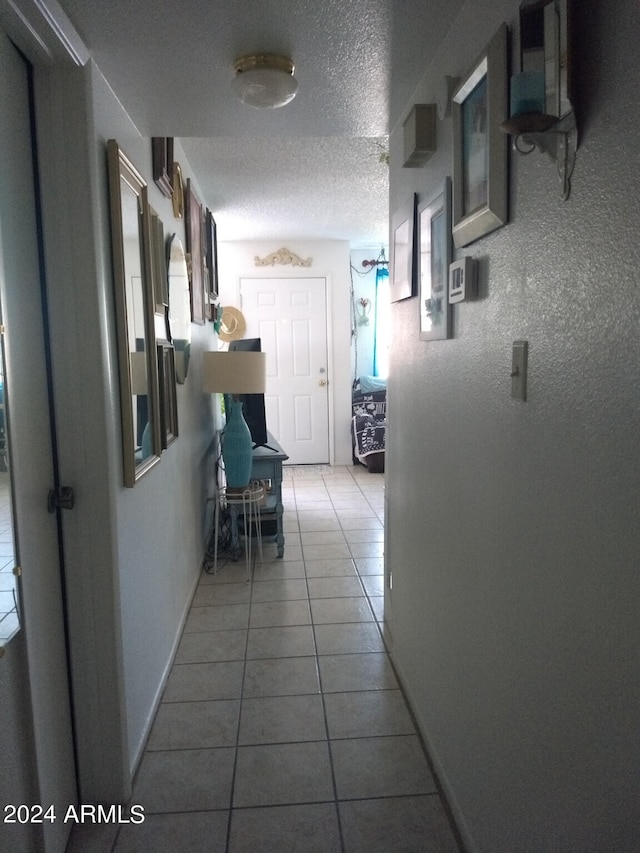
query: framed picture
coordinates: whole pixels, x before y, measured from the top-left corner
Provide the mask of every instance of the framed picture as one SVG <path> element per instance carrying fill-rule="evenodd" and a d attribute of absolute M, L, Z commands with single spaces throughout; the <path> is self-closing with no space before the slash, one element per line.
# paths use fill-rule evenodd
<path fill-rule="evenodd" d="M 417 194 L 414 194 L 412 206 L 397 212 L 392 219 L 391 267 L 390 299 L 393 303 L 416 295 L 416 280 L 414 260 L 416 229 Z"/>
<path fill-rule="evenodd" d="M 507 116 L 508 71 L 507 66 L 507 26 L 503 24 L 490 42 L 482 55 L 463 79 L 454 93 L 452 102 L 454 142 L 453 185 L 453 237 L 456 247 L 463 247 L 507 223 L 507 136 L 499 127 Z"/>
<path fill-rule="evenodd" d="M 192 322 L 203 326 L 205 322 L 204 260 L 204 254 L 203 241 L 204 229 L 203 208 L 194 189 L 190 178 L 187 178 L 187 189 L 185 202 L 186 218 L 187 251 L 189 255 L 190 281 L 191 315 Z"/>
<path fill-rule="evenodd" d="M 176 161 L 172 165 L 172 204 L 174 217 L 179 220 L 183 219 L 184 213 L 184 186 L 181 167 Z"/>
<path fill-rule="evenodd" d="M 173 192 L 172 176 L 173 164 L 173 138 L 152 137 L 152 169 L 154 181 L 161 191 L 164 196 L 171 199 Z"/>
<path fill-rule="evenodd" d="M 166 341 L 157 341 L 157 356 L 160 398 L 160 424 L 161 446 L 164 451 L 178 436 L 178 420 L 176 382 L 175 356 L 174 347 Z"/>
<path fill-rule="evenodd" d="M 150 237 L 152 257 L 152 272 L 155 312 L 164 316 L 169 304 L 169 299 L 167 269 L 165 253 L 164 227 L 162 221 L 151 207 L 150 210 L 150 220 L 151 232 Z"/>
<path fill-rule="evenodd" d="M 216 299 L 219 293 L 218 274 L 217 245 L 217 239 L 216 224 L 211 211 L 207 208 L 205 224 L 206 246 L 206 264 L 208 292 L 210 299 Z"/>
<path fill-rule="evenodd" d="M 448 296 L 448 272 L 452 254 L 451 247 L 451 181 L 447 176 L 444 186 L 439 194 L 430 200 L 419 204 L 417 214 L 417 233 L 418 237 L 417 256 L 420 324 L 419 339 L 426 341 L 447 339 L 451 337 L 451 313 Z"/>

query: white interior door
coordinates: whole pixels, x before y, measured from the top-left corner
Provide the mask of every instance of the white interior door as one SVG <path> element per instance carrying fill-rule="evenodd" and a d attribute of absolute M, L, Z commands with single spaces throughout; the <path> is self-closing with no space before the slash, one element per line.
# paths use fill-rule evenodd
<path fill-rule="evenodd" d="M 77 801 L 57 520 L 47 509 L 47 493 L 54 486 L 53 461 L 38 246 L 27 65 L 0 29 L 0 266 L 0 295 L 6 359 L 4 376 L 9 430 L 8 464 L 11 470 L 17 535 L 15 545 L 22 571 L 21 588 L 22 636 L 14 639 L 26 643 L 27 662 L 20 666 L 18 679 L 29 687 L 22 691 L 22 707 L 12 707 L 11 716 L 0 721 L 14 736 L 17 750 L 22 748 L 21 724 L 28 729 L 34 745 L 35 773 L 30 761 L 25 771 L 35 781 L 37 804 L 54 809 L 57 820 L 43 819 L 29 827 L 3 822 L 0 826 L 0 849 L 64 851 L 70 828 L 62 819 L 67 807 Z M 6 774 L 0 786 L 3 803 L 16 803 L 16 794 L 10 774 Z M 21 830 L 34 832 L 33 846 L 23 848 L 19 839 L 10 834 Z M 7 650 L 7 658 L 12 654 L 11 641 Z"/>
<path fill-rule="evenodd" d="M 267 352 L 267 392 L 265 396 L 267 426 L 289 456 L 289 464 L 325 464 L 329 462 L 329 427 L 327 317 L 327 287 L 325 278 L 242 278 L 240 284 L 242 310 L 247 322 L 246 337 L 261 337 L 263 351 Z"/>

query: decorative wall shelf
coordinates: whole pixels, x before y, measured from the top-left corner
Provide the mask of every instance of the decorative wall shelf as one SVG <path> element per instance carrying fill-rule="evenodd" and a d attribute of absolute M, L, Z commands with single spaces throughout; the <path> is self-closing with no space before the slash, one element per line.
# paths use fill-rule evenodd
<path fill-rule="evenodd" d="M 526 155 L 537 149 L 547 154 L 556 163 L 564 200 L 569 197 L 578 144 L 577 124 L 573 104 L 573 86 L 571 52 L 571 0 L 524 0 L 520 7 L 520 71 L 511 78 L 511 117 L 501 124 L 503 131 L 513 136 L 515 150 Z"/>
<path fill-rule="evenodd" d="M 575 113 L 571 111 L 560 119 L 546 114 L 527 114 L 505 121 L 502 125 L 502 129 L 514 137 L 514 148 L 522 155 L 530 154 L 536 149 L 549 155 L 556 165 L 562 189 L 562 196 L 565 200 L 569 197 L 571 188 L 570 182 L 575 163 L 578 144 L 578 138 Z"/>
<path fill-rule="evenodd" d="M 287 265 L 305 267 L 310 267 L 312 264 L 312 258 L 302 259 L 296 254 L 285 248 L 281 248 L 262 259 L 255 255 L 255 266 L 264 266 Z"/>

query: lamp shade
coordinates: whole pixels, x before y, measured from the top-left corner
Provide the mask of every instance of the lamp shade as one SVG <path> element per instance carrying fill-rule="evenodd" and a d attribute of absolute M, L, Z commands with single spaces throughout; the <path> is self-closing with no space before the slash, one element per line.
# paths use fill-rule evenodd
<path fill-rule="evenodd" d="M 266 352 L 238 351 L 224 352 L 205 352 L 203 366 L 203 389 L 204 393 L 253 394 L 265 393 L 266 385 Z"/>
<path fill-rule="evenodd" d="M 234 69 L 236 73 L 233 83 L 234 90 L 242 102 L 252 107 L 272 109 L 281 107 L 292 101 L 298 91 L 298 83 L 293 75 L 294 67 L 293 63 L 289 58 L 271 54 L 260 54 L 242 57 L 235 62 Z"/>

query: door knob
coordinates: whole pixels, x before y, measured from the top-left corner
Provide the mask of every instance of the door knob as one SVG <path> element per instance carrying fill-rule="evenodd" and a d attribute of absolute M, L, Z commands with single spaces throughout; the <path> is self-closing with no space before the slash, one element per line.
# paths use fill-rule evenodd
<path fill-rule="evenodd" d="M 323 387 L 327 385 L 327 381 L 323 379 L 320 379 L 318 385 L 319 383 L 319 386 Z"/>

